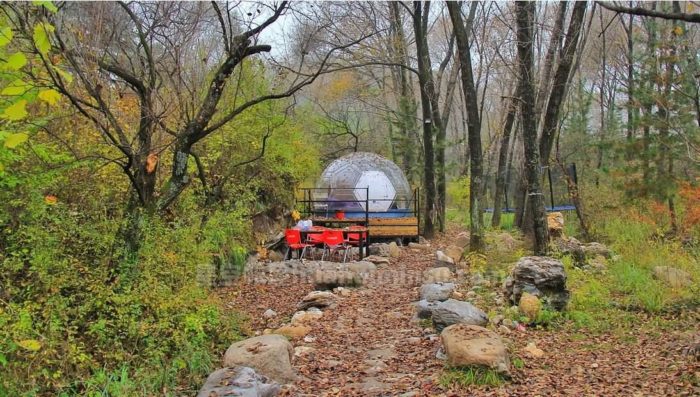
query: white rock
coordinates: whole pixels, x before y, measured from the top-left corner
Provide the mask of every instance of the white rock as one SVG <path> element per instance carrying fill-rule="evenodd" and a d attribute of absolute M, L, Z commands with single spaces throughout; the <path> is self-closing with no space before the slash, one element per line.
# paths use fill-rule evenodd
<path fill-rule="evenodd" d="M 263 317 L 267 319 L 269 319 L 273 318 L 277 316 L 277 312 L 271 309 L 267 309 L 263 314 Z"/>

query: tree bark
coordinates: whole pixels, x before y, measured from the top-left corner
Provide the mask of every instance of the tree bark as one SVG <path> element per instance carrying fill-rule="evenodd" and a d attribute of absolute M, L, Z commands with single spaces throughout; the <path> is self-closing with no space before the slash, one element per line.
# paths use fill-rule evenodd
<path fill-rule="evenodd" d="M 483 217 L 479 194 L 483 181 L 483 169 L 481 135 L 481 122 L 478 110 L 477 95 L 474 82 L 468 32 L 465 27 L 461 13 L 460 4 L 455 2 L 447 2 L 448 11 L 452 22 L 457 42 L 458 57 L 460 64 L 462 86 L 466 97 L 467 124 L 468 140 L 470 159 L 470 205 L 469 209 L 470 227 L 470 251 L 481 251 L 485 249 Z M 472 3 L 473 8 L 477 3 Z"/>
<path fill-rule="evenodd" d="M 418 74 L 420 87 L 421 105 L 423 119 L 424 173 L 423 177 L 425 197 L 425 203 L 423 221 L 424 219 L 423 233 L 425 237 L 432 238 L 434 234 L 435 200 L 435 171 L 434 164 L 433 131 L 431 119 L 432 115 L 428 90 L 429 86 L 430 62 L 428 54 L 427 41 L 427 20 L 423 18 L 422 5 L 421 1 L 415 1 L 414 6 L 413 23 L 415 36 L 418 68 Z"/>
<path fill-rule="evenodd" d="M 506 180 L 507 162 L 511 133 L 515 120 L 518 106 L 516 98 L 520 96 L 516 89 L 512 94 L 513 97 L 507 99 L 508 103 L 507 112 L 504 123 L 503 128 L 498 159 L 497 172 L 494 197 L 494 205 L 491 226 L 495 228 L 499 228 L 502 210 L 503 196 L 506 191 Z"/>
<path fill-rule="evenodd" d="M 410 86 L 409 78 L 405 67 L 397 66 L 395 70 L 396 79 L 395 84 L 399 86 L 398 107 L 398 124 L 400 131 L 400 138 L 395 146 L 398 150 L 398 155 L 401 159 L 402 168 L 406 174 L 408 180 L 412 182 L 416 178 L 415 171 L 416 164 L 415 145 L 414 137 L 416 133 L 417 128 L 415 120 L 417 104 Z M 389 2 L 390 18 L 390 25 L 395 37 L 389 45 L 395 54 L 395 61 L 403 65 L 408 65 L 408 58 L 406 49 L 407 45 L 400 11 L 398 2 Z"/>
<path fill-rule="evenodd" d="M 535 128 L 534 101 L 533 66 L 533 30 L 535 10 L 535 3 L 518 1 L 516 5 L 517 39 L 517 45 L 519 76 L 519 91 L 521 95 L 520 110 L 523 129 L 523 136 L 525 160 L 525 169 L 527 180 L 527 195 L 530 211 L 532 215 L 534 230 L 534 255 L 546 255 L 548 246 L 547 228 L 544 205 L 544 200 L 539 181 L 540 155 L 537 144 L 537 133 Z"/>
<path fill-rule="evenodd" d="M 539 145 L 540 159 L 543 166 L 548 164 L 558 125 L 560 112 L 563 101 L 566 97 L 568 90 L 568 84 L 569 78 L 574 62 L 574 56 L 578 47 L 578 43 L 587 6 L 587 1 L 580 1 L 575 4 L 573 10 L 565 42 L 560 59 L 556 69 L 544 117 L 541 137 Z"/>

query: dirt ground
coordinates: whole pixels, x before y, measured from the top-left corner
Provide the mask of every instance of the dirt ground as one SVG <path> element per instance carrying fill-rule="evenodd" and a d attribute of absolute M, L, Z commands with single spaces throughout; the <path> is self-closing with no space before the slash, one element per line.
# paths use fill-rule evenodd
<path fill-rule="evenodd" d="M 649 327 L 631 328 L 625 332 L 590 333 L 565 326 L 543 329 L 528 328 L 522 331 L 500 332 L 509 347 L 511 358 L 520 358 L 523 365 L 513 369 L 512 379 L 500 387 L 475 386 L 463 389 L 439 385 L 445 363 L 435 356 L 441 344 L 439 337 L 425 321 L 412 320 L 415 311 L 411 303 L 418 300 L 421 279 L 417 275 L 434 265 L 435 250 L 445 246 L 455 238 L 456 230 L 432 241 L 430 251 L 402 248 L 399 258 L 390 258 L 390 265 L 382 265 L 363 287 L 353 289 L 349 296 L 341 297 L 336 307 L 326 309 L 322 318 L 312 325 L 312 331 L 306 339 L 293 341 L 295 347 L 308 346 L 314 350 L 295 358 L 293 364 L 299 376 L 298 382 L 284 387 L 283 395 L 294 396 L 591 396 L 700 396 L 700 362 L 681 352 L 697 334 L 700 316 L 697 311 L 686 313 L 672 329 Z M 281 325 L 290 319 L 300 299 L 314 288 L 308 280 L 286 279 L 266 284 L 243 282 L 221 292 L 232 308 L 248 315 L 251 334 Z M 530 341 L 546 352 L 543 358 L 535 359 L 523 354 L 521 350 Z M 274 320 L 266 320 L 261 314 L 271 308 L 279 314 Z M 648 324 L 655 319 L 641 313 L 636 315 L 640 324 Z M 466 290 L 470 285 L 463 280 L 462 288 Z M 492 311 L 493 307 L 480 307 L 486 312 Z M 495 285 L 490 288 L 497 292 L 501 286 Z"/>

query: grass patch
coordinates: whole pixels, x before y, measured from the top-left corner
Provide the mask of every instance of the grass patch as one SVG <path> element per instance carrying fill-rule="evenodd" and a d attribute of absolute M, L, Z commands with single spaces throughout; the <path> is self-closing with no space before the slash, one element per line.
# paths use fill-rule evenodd
<path fill-rule="evenodd" d="M 520 369 L 524 368 L 525 364 L 523 359 L 517 356 L 513 356 L 511 361 L 514 368 L 519 369 Z"/>
<path fill-rule="evenodd" d="M 465 388 L 471 386 L 484 386 L 497 387 L 505 384 L 507 379 L 502 375 L 496 371 L 485 367 L 470 366 L 468 367 L 449 367 L 444 370 L 439 379 L 439 384 L 445 388 L 454 387 Z"/>
<path fill-rule="evenodd" d="M 487 230 L 498 230 L 511 231 L 515 229 L 514 223 L 515 213 L 502 213 L 501 216 L 500 228 L 491 228 L 492 217 L 493 213 L 487 212 L 483 213 L 484 225 Z M 446 208 L 446 219 L 463 227 L 468 229 L 470 225 L 469 214 L 468 209 L 450 208 Z"/>

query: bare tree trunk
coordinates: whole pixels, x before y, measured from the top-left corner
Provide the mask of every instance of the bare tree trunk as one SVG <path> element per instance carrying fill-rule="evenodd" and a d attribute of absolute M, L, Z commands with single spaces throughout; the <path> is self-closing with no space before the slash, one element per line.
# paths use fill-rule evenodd
<path fill-rule="evenodd" d="M 602 38 L 601 43 L 602 47 L 601 62 L 601 77 L 599 91 L 600 121 L 599 140 L 597 154 L 595 184 L 597 188 L 599 185 L 600 171 L 603 165 L 604 147 L 603 149 L 606 130 L 606 94 L 607 72 L 607 68 L 606 39 L 605 30 L 601 31 Z M 599 20 L 601 28 L 603 28 L 603 14 L 599 12 Z"/>
<path fill-rule="evenodd" d="M 535 3 L 518 1 L 516 5 L 517 39 L 519 75 L 520 80 L 519 91 L 521 95 L 521 118 L 522 122 L 525 160 L 525 167 L 528 188 L 527 195 L 530 212 L 533 216 L 534 232 L 534 255 L 546 255 L 548 247 L 547 228 L 544 205 L 544 197 L 541 190 L 539 178 L 540 156 L 537 144 L 537 133 L 535 128 L 534 101 L 534 88 L 532 71 L 533 57 L 533 31 L 535 8 Z"/>
<path fill-rule="evenodd" d="M 634 137 L 636 134 L 636 121 L 637 117 L 636 110 L 634 103 L 634 47 L 633 30 L 634 16 L 629 14 L 629 21 L 627 26 L 625 26 L 625 30 L 627 37 L 627 97 L 628 101 L 627 110 L 627 147 L 625 152 L 626 160 L 631 161 L 633 152 L 632 149 L 632 144 Z"/>
<path fill-rule="evenodd" d="M 434 234 L 435 201 L 435 173 L 434 164 L 433 131 L 431 119 L 432 115 L 428 90 L 430 69 L 430 62 L 428 54 L 427 41 L 427 19 L 423 18 L 422 3 L 417 0 L 414 4 L 413 24 L 415 36 L 418 68 L 418 73 L 420 88 L 422 114 L 423 118 L 424 162 L 424 183 L 425 201 L 423 234 L 428 238 L 432 238 Z"/>
<path fill-rule="evenodd" d="M 551 34 L 549 46 L 548 46 L 542 75 L 539 78 L 539 87 L 536 98 L 535 113 L 538 124 L 542 115 L 542 110 L 546 102 L 551 84 L 551 76 L 556 60 L 557 55 L 562 41 L 562 34 L 567 13 L 568 2 L 563 1 L 558 4 L 558 9 L 556 21 Z"/>
<path fill-rule="evenodd" d="M 498 160 L 493 212 L 491 225 L 495 228 L 500 227 L 501 209 L 506 188 L 506 176 L 508 152 L 510 144 L 510 139 L 517 111 L 517 101 L 516 97 L 520 96 L 516 89 L 513 91 L 513 97 L 507 99 L 508 103 L 507 112 L 504 123 L 500 145 Z"/>
<path fill-rule="evenodd" d="M 563 101 L 567 94 L 569 77 L 574 63 L 574 56 L 577 50 L 579 39 L 582 29 L 582 25 L 587 6 L 587 1 L 581 1 L 575 3 L 560 60 L 557 66 L 543 121 L 541 137 L 539 145 L 540 159 L 543 166 L 548 164 L 557 129 L 559 122 L 559 115 Z"/>
<path fill-rule="evenodd" d="M 461 14 L 459 3 L 446 2 L 457 41 L 458 55 L 460 66 L 462 84 L 467 101 L 466 102 L 468 139 L 470 158 L 470 251 L 483 251 L 485 247 L 483 221 L 483 214 L 481 206 L 479 193 L 483 182 L 483 167 L 481 137 L 481 122 L 478 111 L 477 95 L 474 82 L 468 32 L 465 27 Z M 472 3 L 471 7 L 475 7 L 478 3 Z"/>
<path fill-rule="evenodd" d="M 396 146 L 401 157 L 401 163 L 408 180 L 412 181 L 416 178 L 415 174 L 416 160 L 414 135 L 416 134 L 417 127 L 415 121 L 415 113 L 417 106 L 410 84 L 406 69 L 398 65 L 394 73 L 399 76 L 396 82 L 399 88 L 398 111 L 400 138 L 395 146 Z M 403 65 L 408 65 L 406 38 L 404 33 L 402 20 L 398 2 L 389 2 L 391 28 L 396 37 L 389 45 L 394 50 L 396 57 L 395 61 Z"/>

